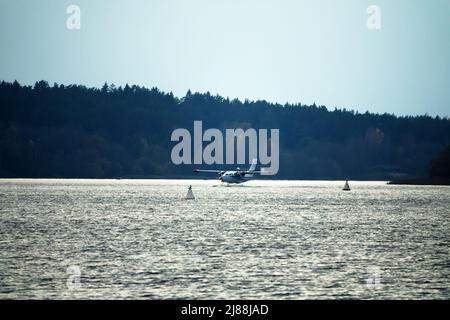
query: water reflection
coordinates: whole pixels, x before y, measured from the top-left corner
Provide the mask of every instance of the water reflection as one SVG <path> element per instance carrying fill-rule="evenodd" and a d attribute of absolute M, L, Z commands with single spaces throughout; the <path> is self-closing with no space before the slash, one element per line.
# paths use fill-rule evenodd
<path fill-rule="evenodd" d="M 450 295 L 449 247 L 450 187 L 403 186 L 387 185 L 381 182 L 351 182 L 352 192 L 342 192 L 342 182 L 310 181 L 253 181 L 239 187 L 225 187 L 213 181 L 153 180 L 0 180 L 0 233 L 0 298 L 183 298 L 200 299 L 215 298 L 240 299 L 409 298 L 433 298 L 448 299 Z M 80 286 L 69 288 L 68 281 L 78 267 Z M 189 184 L 192 184 L 196 200 L 183 201 Z"/>

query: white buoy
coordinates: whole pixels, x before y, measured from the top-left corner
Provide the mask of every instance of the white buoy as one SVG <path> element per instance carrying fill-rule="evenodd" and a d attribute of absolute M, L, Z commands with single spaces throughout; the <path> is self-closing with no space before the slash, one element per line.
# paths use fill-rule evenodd
<path fill-rule="evenodd" d="M 342 190 L 345 191 L 350 191 L 351 190 L 349 184 L 348 185 L 348 180 L 346 180 L 344 187 Z"/>
<path fill-rule="evenodd" d="M 190 185 L 187 192 L 185 199 L 187 200 L 191 200 L 195 199 L 194 195 L 192 191 L 192 186 Z"/>

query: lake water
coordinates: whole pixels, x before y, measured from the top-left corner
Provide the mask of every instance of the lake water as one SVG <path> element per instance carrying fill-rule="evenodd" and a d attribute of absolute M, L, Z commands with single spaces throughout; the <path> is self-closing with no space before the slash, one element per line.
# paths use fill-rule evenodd
<path fill-rule="evenodd" d="M 213 180 L 56 180 L 0 179 L 0 298 L 101 299 L 123 298 L 146 299 L 359 299 L 414 299 L 450 299 L 450 187 L 412 186 L 394 186 L 379 182 L 350 182 L 352 192 L 341 191 L 344 182 L 310 181 L 254 181 L 238 186 L 227 186 Z M 191 183 L 196 200 L 182 200 Z"/>

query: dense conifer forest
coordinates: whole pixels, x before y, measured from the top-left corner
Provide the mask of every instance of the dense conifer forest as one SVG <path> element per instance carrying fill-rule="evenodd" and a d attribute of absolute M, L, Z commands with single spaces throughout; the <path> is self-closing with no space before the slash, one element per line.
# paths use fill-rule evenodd
<path fill-rule="evenodd" d="M 50 85 L 43 80 L 31 87 L 2 81 L 0 85 L 0 177 L 63 177 L 74 178 L 161 177 L 178 178 L 193 176 L 191 165 L 175 166 L 170 159 L 171 150 L 175 143 L 170 140 L 171 132 L 177 128 L 192 129 L 194 120 L 203 120 L 203 128 L 217 128 L 223 130 L 230 128 L 280 129 L 280 169 L 276 179 L 400 179 L 425 175 L 427 171 L 436 172 L 437 160 L 430 165 L 430 161 L 450 143 L 450 122 L 449 118 L 431 117 L 426 115 L 401 117 L 390 114 L 359 113 L 352 110 L 340 109 L 329 110 L 324 106 L 296 104 L 276 104 L 263 101 L 242 101 L 205 93 L 195 93 L 188 91 L 184 97 L 177 97 L 154 88 L 150 89 L 134 85 L 121 87 L 106 84 L 101 88 L 89 88 L 79 85 Z"/>

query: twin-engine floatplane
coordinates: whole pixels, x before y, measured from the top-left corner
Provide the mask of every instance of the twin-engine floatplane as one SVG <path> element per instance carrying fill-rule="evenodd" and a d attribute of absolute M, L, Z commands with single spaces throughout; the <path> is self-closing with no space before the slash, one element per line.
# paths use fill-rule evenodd
<path fill-rule="evenodd" d="M 257 159 L 253 159 L 249 170 L 242 170 L 239 168 L 235 171 L 208 170 L 194 169 L 194 172 L 201 172 L 216 173 L 220 176 L 218 179 L 222 182 L 232 184 L 238 184 L 250 181 L 254 174 L 261 174 L 261 170 L 255 170 L 257 163 Z"/>

